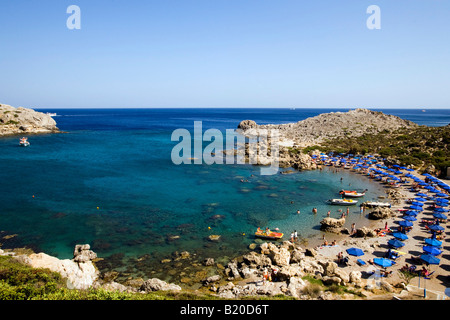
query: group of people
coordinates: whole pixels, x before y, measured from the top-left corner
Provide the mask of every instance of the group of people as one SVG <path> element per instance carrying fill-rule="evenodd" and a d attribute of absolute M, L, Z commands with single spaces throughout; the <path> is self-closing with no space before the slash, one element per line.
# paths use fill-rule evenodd
<path fill-rule="evenodd" d="M 292 241 L 290 242 L 296 242 L 298 239 L 298 234 L 296 230 L 294 230 L 291 234 L 290 240 Z"/>
<path fill-rule="evenodd" d="M 265 268 L 263 272 L 263 284 L 268 283 L 266 282 L 278 281 L 278 270 L 275 268 L 271 268 L 270 273 L 269 272 L 267 268 Z"/>

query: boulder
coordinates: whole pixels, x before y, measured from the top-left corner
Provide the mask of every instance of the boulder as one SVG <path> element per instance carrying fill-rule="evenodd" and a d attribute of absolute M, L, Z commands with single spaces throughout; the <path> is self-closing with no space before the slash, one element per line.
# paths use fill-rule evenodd
<path fill-rule="evenodd" d="M 181 291 L 181 287 L 177 285 L 173 284 L 170 284 L 166 282 L 156 278 L 152 278 L 147 280 L 141 285 L 140 290 L 145 292 L 160 291 L 160 290 L 165 291 Z"/>
<path fill-rule="evenodd" d="M 295 249 L 291 252 L 291 257 L 290 261 L 291 265 L 293 263 L 299 263 L 303 258 L 304 260 L 305 255 L 301 250 Z"/>
<path fill-rule="evenodd" d="M 215 262 L 214 258 L 206 258 L 203 262 L 204 265 L 207 266 L 212 266 L 216 263 Z"/>
<path fill-rule="evenodd" d="M 378 207 L 377 208 L 370 212 L 369 211 L 368 217 L 369 219 L 374 220 L 387 219 L 391 217 L 393 213 L 393 212 L 390 208 Z"/>
<path fill-rule="evenodd" d="M 238 125 L 238 129 L 246 130 L 256 128 L 258 126 L 255 121 L 251 120 L 242 120 Z"/>
<path fill-rule="evenodd" d="M 86 262 L 94 260 L 97 258 L 97 254 L 91 250 L 90 251 L 90 246 L 89 244 L 86 244 L 82 245 L 76 245 L 74 251 L 74 255 L 73 260 L 76 262 Z"/>
<path fill-rule="evenodd" d="M 287 287 L 287 294 L 295 298 L 299 298 L 300 295 L 302 291 L 305 287 L 307 285 L 304 280 L 299 277 L 290 277 L 288 286 Z"/>
<path fill-rule="evenodd" d="M 239 272 L 238 266 L 236 261 L 232 261 L 230 262 L 229 262 L 226 269 L 225 270 L 225 274 L 227 274 L 230 279 L 236 279 L 241 277 L 240 273 Z"/>
<path fill-rule="evenodd" d="M 349 278 L 349 283 L 357 284 L 361 283 L 361 281 L 362 275 L 360 271 L 355 270 L 351 272 L 350 271 Z"/>
<path fill-rule="evenodd" d="M 87 289 L 92 286 L 95 281 L 99 278 L 99 272 L 95 267 L 91 261 L 82 261 L 76 262 L 76 261 L 67 259 L 61 260 L 55 257 L 50 256 L 44 253 L 32 253 L 26 260 L 27 264 L 34 268 L 46 268 L 52 271 L 60 273 L 62 277 L 66 279 L 67 287 L 71 289 Z"/>
<path fill-rule="evenodd" d="M 243 256 L 243 261 L 247 264 L 252 267 L 260 267 L 269 266 L 272 264 L 272 260 L 267 256 L 263 254 L 259 254 L 253 251 Z"/>
<path fill-rule="evenodd" d="M 211 276 L 203 280 L 203 283 L 206 285 L 208 285 L 214 282 L 220 281 L 221 280 L 221 276 L 219 275 L 214 275 L 212 276 Z"/>
<path fill-rule="evenodd" d="M 329 217 L 327 217 L 320 221 L 321 226 L 320 230 L 328 232 L 337 233 L 341 233 L 343 225 L 345 224 L 345 218 L 337 219 Z"/>
<path fill-rule="evenodd" d="M 376 237 L 377 235 L 377 233 L 373 230 L 370 229 L 366 227 L 361 227 L 363 228 L 358 228 L 356 231 L 356 237 Z"/>
<path fill-rule="evenodd" d="M 288 266 L 290 261 L 290 252 L 285 248 L 281 248 L 277 251 L 275 251 L 270 254 L 270 257 L 272 261 L 272 263 L 278 266 Z"/>

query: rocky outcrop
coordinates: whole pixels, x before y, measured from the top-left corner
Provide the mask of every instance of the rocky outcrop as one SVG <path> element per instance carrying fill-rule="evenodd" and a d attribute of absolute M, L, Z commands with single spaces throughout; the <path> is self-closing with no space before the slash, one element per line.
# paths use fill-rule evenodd
<path fill-rule="evenodd" d="M 95 253 L 91 251 L 89 245 L 77 245 L 75 251 L 73 259 L 65 259 L 61 260 L 57 258 L 44 253 L 34 253 L 27 256 L 23 256 L 18 259 L 34 268 L 46 268 L 52 271 L 60 273 L 62 277 L 67 280 L 67 287 L 71 289 L 87 289 L 92 286 L 99 276 L 99 272 L 91 261 L 97 257 Z"/>
<path fill-rule="evenodd" d="M 144 292 L 161 291 L 159 290 L 166 291 L 181 291 L 181 287 L 177 285 L 174 284 L 170 284 L 166 282 L 156 278 L 152 278 L 145 281 L 142 285 L 140 289 L 140 290 Z"/>
<path fill-rule="evenodd" d="M 333 233 L 340 233 L 343 231 L 343 227 L 345 223 L 345 218 L 337 219 L 329 217 L 327 217 L 320 221 L 321 226 L 320 230 Z"/>
<path fill-rule="evenodd" d="M 337 265 L 332 259 L 313 255 L 309 255 L 300 248 L 288 241 L 276 245 L 270 242 L 262 243 L 259 247 L 261 253 L 251 252 L 243 256 L 241 260 L 235 260 L 229 263 L 226 269 L 228 283 L 217 286 L 218 276 L 214 276 L 212 281 L 204 281 L 204 285 L 207 286 L 221 298 L 230 299 L 238 299 L 245 296 L 274 296 L 280 294 L 300 299 L 312 299 L 305 290 L 309 285 L 308 281 L 302 279 L 306 274 L 322 280 L 324 284 L 329 285 L 337 284 L 346 286 L 350 285 L 361 286 L 362 276 L 360 271 L 354 270 L 349 273 Z M 264 272 L 272 273 L 271 281 L 262 282 Z M 320 295 L 316 298 L 323 299 L 333 299 L 332 295 Z M 238 284 L 230 281 L 238 281 Z"/>
<path fill-rule="evenodd" d="M 59 132 L 54 119 L 49 115 L 26 108 L 21 107 L 17 108 L 8 105 L 0 104 L 0 136 L 7 135 L 22 135 L 27 134 L 50 133 Z"/>
<path fill-rule="evenodd" d="M 393 131 L 402 128 L 411 128 L 418 127 L 418 125 L 410 121 L 399 118 L 399 117 L 365 109 L 356 109 L 346 112 L 336 112 L 326 113 L 300 121 L 296 123 L 281 124 L 257 125 L 254 121 L 246 120 L 240 123 L 238 128 L 245 130 L 253 129 L 267 129 L 271 130 L 276 129 L 279 133 L 286 141 L 291 141 L 295 146 L 304 147 L 319 144 L 327 140 L 343 136 L 348 138 L 357 137 L 366 134 L 375 134 L 386 130 Z"/>
<path fill-rule="evenodd" d="M 373 210 L 374 211 L 369 212 L 368 217 L 369 219 L 374 220 L 387 219 L 391 217 L 394 213 L 390 208 L 380 207 L 378 207 Z"/>
<path fill-rule="evenodd" d="M 244 120 L 240 122 L 238 126 L 238 129 L 245 130 L 243 131 L 250 129 L 256 128 L 258 126 L 256 122 L 252 120 Z"/>

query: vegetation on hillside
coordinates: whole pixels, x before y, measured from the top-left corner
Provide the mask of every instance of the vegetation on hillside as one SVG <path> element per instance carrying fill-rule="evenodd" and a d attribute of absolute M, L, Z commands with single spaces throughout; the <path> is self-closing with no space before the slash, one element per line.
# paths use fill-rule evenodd
<path fill-rule="evenodd" d="M 192 293 L 184 291 L 180 292 L 169 292 L 161 291 L 148 293 L 144 294 L 140 293 L 130 293 L 114 291 L 110 291 L 103 289 L 73 290 L 67 288 L 64 280 L 59 273 L 49 271 L 48 269 L 34 268 L 21 263 L 9 256 L 0 256 L 0 300 L 198 300 L 219 299 L 211 295 Z"/>
<path fill-rule="evenodd" d="M 400 165 L 412 165 L 416 168 L 425 168 L 429 165 L 434 165 L 438 175 L 446 175 L 446 167 L 450 167 L 450 125 L 443 127 L 429 127 L 421 126 L 416 128 L 400 129 L 393 132 L 386 130 L 377 134 L 365 134 L 359 137 L 349 138 L 345 136 L 326 141 L 319 146 L 312 146 L 304 149 L 303 152 L 307 153 L 312 150 L 317 149 L 324 152 L 332 152 L 358 154 L 365 154 L 370 153 L 379 155 L 386 158 L 394 158 L 400 161 Z"/>

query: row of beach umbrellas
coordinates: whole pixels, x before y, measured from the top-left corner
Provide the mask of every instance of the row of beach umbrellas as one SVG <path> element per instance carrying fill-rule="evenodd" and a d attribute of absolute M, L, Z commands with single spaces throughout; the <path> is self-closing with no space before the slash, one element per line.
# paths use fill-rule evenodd
<path fill-rule="evenodd" d="M 442 220 L 446 220 L 447 216 L 443 213 L 450 212 L 447 208 L 449 205 L 449 196 L 435 187 L 438 186 L 445 191 L 450 192 L 450 186 L 427 173 L 423 174 L 432 183 L 429 183 L 411 174 L 412 169 L 396 165 L 389 168 L 380 163 L 374 168 L 368 169 L 381 176 L 387 177 L 393 180 L 402 180 L 396 175 L 403 174 L 402 170 L 409 171 L 403 175 L 412 179 L 421 187 L 429 193 L 434 194 L 431 195 L 421 192 L 416 193 L 416 197 L 411 203 L 407 211 L 404 212 L 403 220 L 399 222 L 399 225 L 405 227 L 412 227 L 417 215 L 424 210 L 424 203 L 428 201 L 433 201 L 438 208 L 434 208 L 433 217 Z M 425 246 L 423 246 L 424 253 L 419 258 L 427 264 L 439 264 L 441 260 L 435 256 L 442 254 L 442 242 L 434 238 L 425 239 Z M 357 157 L 350 159 L 343 158 L 329 154 L 329 157 L 321 152 L 321 160 L 328 160 L 345 162 L 349 161 L 353 164 L 356 164 L 355 168 L 369 168 L 366 163 L 377 163 L 373 156 L 367 156 L 363 158 Z M 394 238 L 388 241 L 389 246 L 396 248 L 400 248 L 405 245 L 402 241 L 408 240 L 408 236 L 400 232 L 396 232 L 392 234 Z M 392 266 L 396 262 L 386 258 L 374 258 L 373 263 L 384 268 Z M 347 249 L 347 254 L 355 256 L 360 256 L 364 255 L 363 250 L 354 247 Z M 432 231 L 442 231 L 445 229 L 438 224 L 434 224 L 428 228 Z"/>

